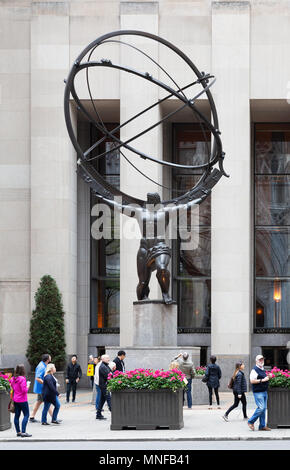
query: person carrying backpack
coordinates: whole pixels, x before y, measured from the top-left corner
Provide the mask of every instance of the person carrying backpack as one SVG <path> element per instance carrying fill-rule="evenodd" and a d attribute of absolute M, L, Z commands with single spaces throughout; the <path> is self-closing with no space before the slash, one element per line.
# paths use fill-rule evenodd
<path fill-rule="evenodd" d="M 232 406 L 228 409 L 222 417 L 226 421 L 228 421 L 228 416 L 230 412 L 238 406 L 241 400 L 244 419 L 248 419 L 247 414 L 247 402 L 245 393 L 247 392 L 247 384 L 246 379 L 244 375 L 245 364 L 241 361 L 236 364 L 234 373 L 229 384 L 229 388 L 232 388 L 234 396 L 234 402 Z"/>

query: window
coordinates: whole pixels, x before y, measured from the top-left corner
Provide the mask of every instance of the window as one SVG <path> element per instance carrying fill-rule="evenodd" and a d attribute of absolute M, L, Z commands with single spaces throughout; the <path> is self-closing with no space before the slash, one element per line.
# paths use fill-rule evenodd
<path fill-rule="evenodd" d="M 275 366 L 281 369 L 288 369 L 289 365 L 287 359 L 287 355 L 288 349 L 284 347 L 262 347 L 262 354 L 265 358 L 265 368 L 267 369 L 271 369 Z"/>
<path fill-rule="evenodd" d="M 119 333 L 120 315 L 120 246 L 119 239 L 113 239 L 114 222 L 113 211 L 111 211 L 111 220 L 112 238 L 96 240 L 91 236 L 91 322 L 90 331 L 93 333 Z M 114 150 L 114 143 L 108 139 L 105 139 L 97 150 L 99 154 L 109 150 L 112 150 L 107 156 L 92 161 L 98 172 L 111 184 L 119 188 L 120 182 L 120 175 L 119 152 Z M 91 145 L 104 136 L 98 133 L 96 129 L 92 126 L 91 131 Z M 91 208 L 100 201 L 91 193 Z M 107 129 L 113 129 L 118 124 L 106 124 Z M 91 158 L 97 155 L 96 151 L 89 156 Z M 91 225 L 96 218 L 97 217 L 91 217 Z"/>
<path fill-rule="evenodd" d="M 255 332 L 290 331 L 290 313 L 289 309 L 290 301 L 290 124 L 255 124 L 255 256 Z"/>
<path fill-rule="evenodd" d="M 199 235 L 196 249 L 190 250 L 181 250 L 181 239 L 173 240 L 173 255 L 172 259 L 173 277 L 173 289 L 174 297 L 178 303 L 178 331 L 186 333 L 195 332 L 210 332 L 211 320 L 211 200 L 210 195 L 199 207 L 199 224 L 193 228 Z M 174 124 L 174 163 L 193 165 L 206 163 L 210 146 L 210 132 L 202 132 L 199 124 Z M 172 179 L 173 197 L 185 192 L 196 185 L 202 173 L 200 170 L 193 170 L 172 169 Z M 189 225 L 186 230 L 191 230 Z"/>

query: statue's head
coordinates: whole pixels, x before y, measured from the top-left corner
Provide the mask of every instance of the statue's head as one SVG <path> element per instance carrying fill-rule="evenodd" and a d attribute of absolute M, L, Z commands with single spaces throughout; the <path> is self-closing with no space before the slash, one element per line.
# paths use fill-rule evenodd
<path fill-rule="evenodd" d="M 161 201 L 159 193 L 155 192 L 157 193 L 147 193 L 147 203 L 153 205 L 157 205 L 161 203 Z"/>

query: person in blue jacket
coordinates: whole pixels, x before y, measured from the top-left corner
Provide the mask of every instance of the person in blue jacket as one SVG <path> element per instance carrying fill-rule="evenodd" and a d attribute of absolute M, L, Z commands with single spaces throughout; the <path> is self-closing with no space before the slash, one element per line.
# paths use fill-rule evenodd
<path fill-rule="evenodd" d="M 47 421 L 47 413 L 51 405 L 55 406 L 54 407 L 52 418 L 52 423 L 56 424 L 60 424 L 60 420 L 57 420 L 58 414 L 60 407 L 60 403 L 59 398 L 60 395 L 57 389 L 57 381 L 53 374 L 57 371 L 55 367 L 51 362 L 47 367 L 45 375 L 43 381 L 43 385 L 42 392 L 44 404 L 42 415 L 42 425 L 50 425 Z"/>
<path fill-rule="evenodd" d="M 232 377 L 232 382 L 233 386 L 232 386 L 234 397 L 234 402 L 232 406 L 227 410 L 223 416 L 224 421 L 228 421 L 228 416 L 230 412 L 234 409 L 238 407 L 241 400 L 244 419 L 248 419 L 247 414 L 247 402 L 245 393 L 247 392 L 247 382 L 244 374 L 245 364 L 241 361 L 236 364 L 235 371 Z"/>
<path fill-rule="evenodd" d="M 222 375 L 220 367 L 216 364 L 216 356 L 211 355 L 210 360 L 210 364 L 208 365 L 206 370 L 205 375 L 207 379 L 207 384 L 209 391 L 209 409 L 212 409 L 212 402 L 213 390 L 214 390 L 216 398 L 216 400 L 218 408 L 220 408 L 220 401 L 219 396 L 218 389 L 220 386 L 220 379 Z"/>

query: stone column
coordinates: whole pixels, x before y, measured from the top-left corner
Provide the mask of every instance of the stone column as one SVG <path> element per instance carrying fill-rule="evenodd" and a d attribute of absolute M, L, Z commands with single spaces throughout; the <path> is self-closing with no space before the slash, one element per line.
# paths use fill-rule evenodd
<path fill-rule="evenodd" d="M 251 269 L 252 265 L 251 248 L 251 212 L 250 189 L 251 176 L 250 153 L 249 65 L 250 61 L 250 7 L 249 2 L 244 1 L 234 2 L 212 2 L 212 73 L 218 78 L 213 90 L 219 118 L 222 141 L 226 153 L 225 168 L 230 175 L 229 179 L 223 178 L 212 192 L 212 317 L 211 352 L 216 355 L 223 370 L 223 386 L 225 386 L 237 360 L 242 359 L 248 363 L 250 351 L 251 319 Z"/>
<path fill-rule="evenodd" d="M 133 334 L 133 325 L 132 321 L 133 307 L 133 301 L 137 300 L 136 295 L 136 289 L 138 282 L 136 258 L 140 240 L 128 238 L 135 232 L 139 233 L 136 221 L 122 215 L 121 220 L 120 263 L 120 346 L 132 346 Z M 146 81 L 124 72 L 120 72 L 120 121 L 124 122 L 135 114 L 158 100 L 158 87 Z M 135 29 L 138 24 L 138 30 L 150 32 L 158 35 L 158 2 L 121 2 L 120 7 L 120 26 L 121 30 Z M 121 190 L 142 199 L 146 199 L 147 192 L 160 192 L 160 188 L 149 181 L 135 171 L 121 155 L 120 176 L 120 182 Z M 158 68 L 141 54 L 123 45 L 120 49 L 121 63 L 143 72 L 147 71 L 158 78 Z M 151 155 L 162 158 L 162 128 L 159 126 L 152 131 L 132 142 L 133 146 Z M 121 140 L 125 140 L 156 122 L 160 119 L 160 111 L 158 106 L 151 111 L 145 114 L 140 118 L 121 129 Z M 156 181 L 162 182 L 162 167 L 147 160 L 143 160 L 125 149 L 124 154 L 143 172 Z M 137 46 L 158 61 L 158 44 L 145 38 L 127 36 L 122 39 Z M 154 272 L 150 284 L 150 299 L 157 299 L 162 297 Z M 122 236 L 124 224 L 126 224 L 127 237 Z"/>
<path fill-rule="evenodd" d="M 77 227 L 76 168 L 76 157 L 68 137 L 64 120 L 63 107 L 64 78 L 68 75 L 69 65 L 69 2 L 59 3 L 36 3 L 32 5 L 31 33 L 31 223 L 31 308 L 34 308 L 34 296 L 42 276 L 48 274 L 55 278 L 62 295 L 65 317 L 66 350 L 68 354 L 75 353 L 77 346 L 77 312 L 76 303 L 77 243 L 76 239 Z"/>
<path fill-rule="evenodd" d="M 24 0 L 16 7 L 9 2 L 0 2 L 0 52 L 1 56 L 0 67 L 0 247 L 0 367 L 14 367 L 19 363 L 28 364 L 25 355 L 27 346 L 30 316 L 30 125 L 30 6 L 31 2 Z"/>

